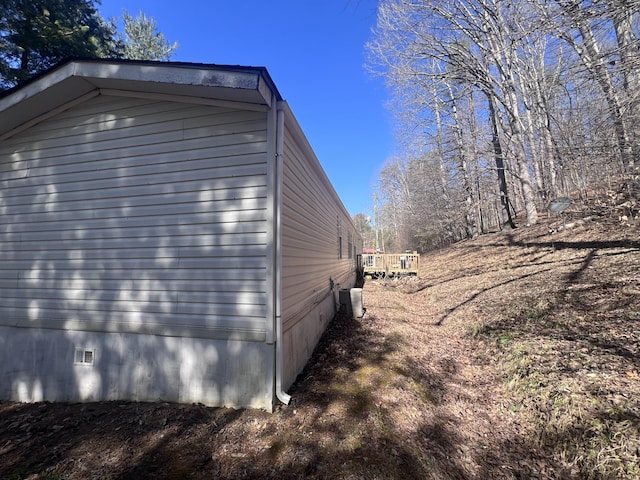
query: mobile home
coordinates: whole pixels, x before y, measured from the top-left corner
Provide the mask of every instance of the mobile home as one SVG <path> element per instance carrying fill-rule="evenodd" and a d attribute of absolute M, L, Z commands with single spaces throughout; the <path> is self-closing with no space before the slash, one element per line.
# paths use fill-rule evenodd
<path fill-rule="evenodd" d="M 288 402 L 287 391 L 303 368 L 336 309 L 338 290 L 354 286 L 360 243 L 351 219 L 320 165 L 293 114 L 264 68 L 141 61 L 71 60 L 0 96 L 0 398 L 21 401 L 90 401 L 124 399 L 142 401 L 197 402 L 213 406 L 272 408 L 276 401 Z"/>

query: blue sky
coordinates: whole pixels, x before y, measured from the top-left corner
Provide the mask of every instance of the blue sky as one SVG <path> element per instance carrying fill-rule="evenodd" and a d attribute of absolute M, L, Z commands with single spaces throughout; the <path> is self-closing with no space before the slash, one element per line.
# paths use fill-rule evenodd
<path fill-rule="evenodd" d="M 384 105 L 387 95 L 382 80 L 371 76 L 365 69 L 365 44 L 376 21 L 376 0 L 184 0 L 180 1 L 136 0 L 102 0 L 99 10 L 103 18 L 121 17 L 123 8 L 135 17 L 141 11 L 155 19 L 159 29 L 169 42 L 178 41 L 179 47 L 171 60 L 180 61 L 266 67 L 283 97 L 288 102 L 326 172 L 350 214 L 371 213 L 373 188 L 382 165 L 391 154 L 393 146 L 391 118 Z"/>

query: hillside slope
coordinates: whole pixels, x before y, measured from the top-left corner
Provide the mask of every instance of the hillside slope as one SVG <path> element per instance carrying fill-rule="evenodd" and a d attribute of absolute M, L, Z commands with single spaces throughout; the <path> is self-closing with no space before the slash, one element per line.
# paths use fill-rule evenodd
<path fill-rule="evenodd" d="M 32 404 L 0 403 L 0 479 L 140 479 L 281 478 L 401 479 L 640 478 L 640 228 L 613 208 L 604 204 L 558 218 L 543 218 L 538 226 L 491 234 L 422 257 L 423 273 L 415 279 L 368 281 L 364 288 L 365 317 L 357 320 L 337 317 L 331 324 L 307 369 L 292 388 L 293 401 L 272 413 L 174 405 L 113 402 L 86 404 Z"/>

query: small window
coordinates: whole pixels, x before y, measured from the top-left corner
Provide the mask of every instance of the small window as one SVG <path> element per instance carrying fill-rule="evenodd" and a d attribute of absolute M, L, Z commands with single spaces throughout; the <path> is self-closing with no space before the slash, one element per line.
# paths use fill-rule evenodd
<path fill-rule="evenodd" d="M 354 258 L 353 251 L 354 253 L 353 242 L 353 236 L 351 231 L 348 231 L 348 258 L 350 259 Z"/>
<path fill-rule="evenodd" d="M 88 366 L 94 365 L 95 359 L 95 350 L 91 349 L 80 348 L 76 348 L 75 353 L 74 363 L 77 365 L 90 365 Z"/>
<path fill-rule="evenodd" d="M 342 250 L 343 252 L 342 243 L 342 223 L 340 217 L 337 217 L 337 223 L 338 243 L 338 259 L 342 259 L 343 255 Z"/>

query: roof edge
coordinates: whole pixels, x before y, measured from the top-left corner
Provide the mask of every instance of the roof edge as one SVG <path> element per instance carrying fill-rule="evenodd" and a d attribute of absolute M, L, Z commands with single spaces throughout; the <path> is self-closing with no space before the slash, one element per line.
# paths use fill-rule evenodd
<path fill-rule="evenodd" d="M 180 62 L 169 62 L 111 59 L 69 59 L 34 77 L 27 82 L 0 95 L 0 139 L 5 138 L 32 121 L 88 95 L 93 91 L 128 91 L 135 95 L 149 94 L 188 98 L 205 102 L 214 100 L 271 108 L 274 100 L 281 101 L 281 96 L 265 67 L 253 67 Z"/>
<path fill-rule="evenodd" d="M 7 90 L 0 92 L 0 100 L 13 94 L 17 91 L 22 90 L 39 81 L 41 78 L 52 75 L 58 70 L 63 70 L 67 68 L 71 65 L 88 64 L 119 65 L 130 65 L 164 67 L 173 67 L 185 69 L 213 70 L 242 73 L 252 73 L 259 74 L 268 87 L 276 96 L 277 101 L 284 100 L 277 88 L 266 67 L 262 66 L 248 66 L 221 64 L 189 62 L 167 61 L 137 60 L 109 58 L 99 58 L 73 57 L 68 59 L 64 60 L 32 77 L 28 80 Z"/>

